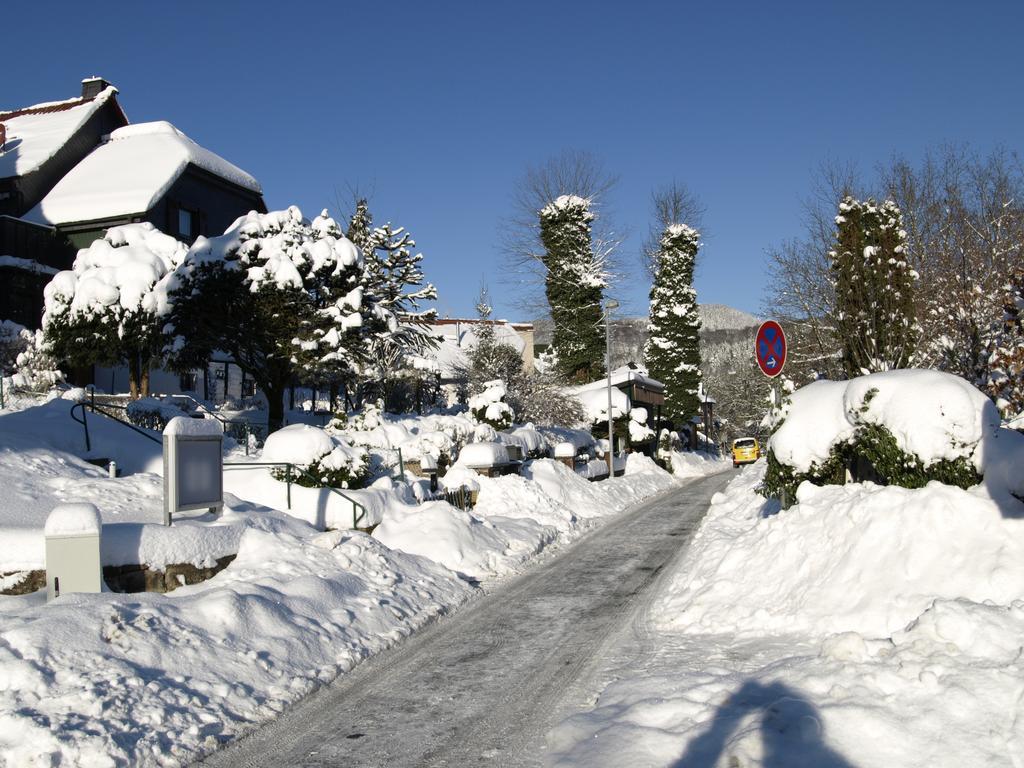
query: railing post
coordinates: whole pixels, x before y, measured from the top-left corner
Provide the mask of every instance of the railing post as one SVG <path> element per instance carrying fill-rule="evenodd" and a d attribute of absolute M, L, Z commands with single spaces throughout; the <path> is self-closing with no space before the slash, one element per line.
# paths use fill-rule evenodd
<path fill-rule="evenodd" d="M 292 465 L 290 463 L 286 465 L 286 476 L 287 480 L 286 484 L 287 488 L 287 509 L 291 510 L 291 469 Z"/>
<path fill-rule="evenodd" d="M 250 434 L 248 421 L 245 421 L 245 426 L 244 430 L 245 436 L 245 455 L 249 457 L 249 438 Z"/>
<path fill-rule="evenodd" d="M 402 449 L 397 447 L 398 457 L 399 463 L 400 477 L 404 480 L 405 476 L 404 463 Z"/>
<path fill-rule="evenodd" d="M 87 422 L 87 410 L 84 404 L 82 404 L 82 418 L 86 441 L 86 446 L 87 452 L 91 452 L 91 444 Z"/>

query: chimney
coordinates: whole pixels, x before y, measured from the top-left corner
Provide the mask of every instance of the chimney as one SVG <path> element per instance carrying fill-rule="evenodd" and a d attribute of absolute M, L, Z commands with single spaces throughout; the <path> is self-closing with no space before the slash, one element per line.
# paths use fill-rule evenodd
<path fill-rule="evenodd" d="M 81 98 L 85 99 L 93 99 L 111 84 L 101 77 L 96 76 L 82 80 Z"/>

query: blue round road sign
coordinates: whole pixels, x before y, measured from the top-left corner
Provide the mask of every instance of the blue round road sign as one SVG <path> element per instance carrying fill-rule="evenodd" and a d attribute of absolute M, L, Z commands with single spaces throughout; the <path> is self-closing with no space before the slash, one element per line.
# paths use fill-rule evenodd
<path fill-rule="evenodd" d="M 787 350 L 787 345 L 784 333 L 780 325 L 776 321 L 769 320 L 762 323 L 758 330 L 755 342 L 755 353 L 758 364 L 761 370 L 767 377 L 774 378 L 782 372 L 786 360 Z"/>

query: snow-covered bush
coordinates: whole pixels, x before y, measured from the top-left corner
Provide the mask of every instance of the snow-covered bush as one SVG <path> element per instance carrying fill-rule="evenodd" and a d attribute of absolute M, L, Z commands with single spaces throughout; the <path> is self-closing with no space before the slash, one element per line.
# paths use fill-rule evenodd
<path fill-rule="evenodd" d="M 629 416 L 628 429 L 631 443 L 644 443 L 654 438 L 655 434 L 654 430 L 647 425 L 648 413 L 647 408 L 635 407 L 630 410 Z"/>
<path fill-rule="evenodd" d="M 1001 424 L 998 413 L 986 396 L 958 376 L 927 370 L 905 370 L 877 373 L 844 382 L 818 381 L 794 392 L 785 419 L 770 440 L 767 458 L 768 466 L 763 489 L 766 495 L 795 497 L 796 488 L 805 480 L 817 485 L 843 484 L 848 468 L 890 484 L 910 488 L 919 488 L 934 480 L 963 488 L 978 484 L 985 472 L 985 440 L 996 436 Z"/>
<path fill-rule="evenodd" d="M 677 432 L 672 431 L 663 428 L 658 438 L 657 452 L 656 455 L 659 462 L 667 469 L 671 472 L 671 459 L 673 453 L 682 450 L 682 442 Z"/>
<path fill-rule="evenodd" d="M 499 379 L 486 382 L 484 391 L 470 398 L 468 405 L 473 417 L 479 422 L 488 425 L 497 430 L 507 429 L 512 426 L 514 418 L 512 408 L 505 402 L 506 392 L 505 382 Z"/>
<path fill-rule="evenodd" d="M 25 351 L 32 341 L 32 333 L 20 324 L 7 320 L 0 320 L 0 375 L 10 374 L 14 371 L 18 355 Z"/>
<path fill-rule="evenodd" d="M 129 402 L 126 412 L 129 421 L 138 426 L 161 431 L 171 419 L 183 415 L 183 411 L 179 408 L 165 403 L 153 397 L 145 397 Z"/>
<path fill-rule="evenodd" d="M 291 471 L 287 468 L 276 468 L 272 473 L 277 480 L 292 482 L 305 487 L 359 488 L 364 486 L 368 478 L 369 470 L 368 454 L 364 448 L 352 445 L 318 428 L 303 424 L 294 424 L 277 431 L 268 436 L 262 456 L 262 461 L 287 463 L 293 465 Z"/>
<path fill-rule="evenodd" d="M 17 335 L 24 345 L 14 358 L 13 374 L 4 378 L 5 386 L 32 392 L 41 392 L 49 389 L 64 380 L 64 375 L 58 368 L 57 362 L 48 350 L 42 330 L 33 332 L 23 328 Z M 11 349 L 17 348 L 17 342 L 12 342 Z"/>

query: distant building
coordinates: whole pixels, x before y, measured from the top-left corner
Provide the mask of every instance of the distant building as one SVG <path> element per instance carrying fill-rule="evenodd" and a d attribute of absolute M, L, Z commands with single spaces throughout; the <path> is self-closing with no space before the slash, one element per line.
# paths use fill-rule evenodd
<path fill-rule="evenodd" d="M 80 97 L 0 113 L 0 283 L 0 319 L 9 319 L 31 328 L 39 328 L 43 311 L 42 288 L 57 271 L 71 268 L 76 252 L 100 237 L 112 226 L 144 221 L 189 244 L 201 235 L 221 234 L 236 218 L 252 210 L 266 211 L 260 185 L 252 176 L 198 144 L 166 121 L 130 125 L 117 100 L 118 90 L 101 78 L 84 79 Z"/>
<path fill-rule="evenodd" d="M 438 318 L 428 324 L 428 332 L 440 340 L 440 346 L 429 355 L 438 363 L 442 384 L 452 383 L 458 376 L 459 371 L 469 367 L 468 352 L 477 345 L 479 327 L 485 323 L 494 326 L 495 342 L 508 344 L 520 352 L 523 359 L 523 369 L 528 372 L 534 370 L 534 327 L 532 323 L 514 323 L 504 320 L 490 320 L 455 318 Z"/>

